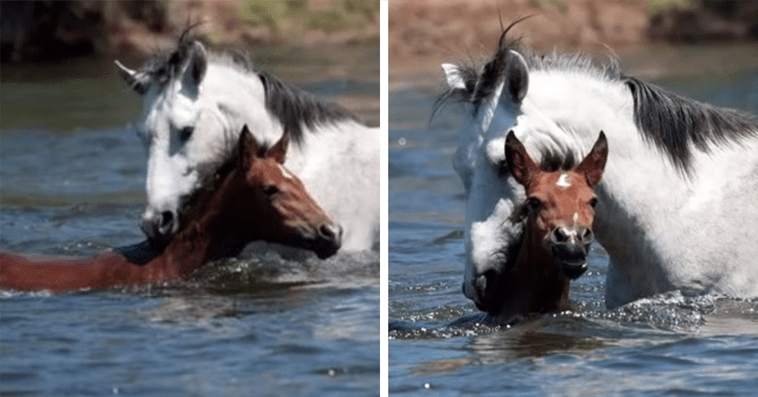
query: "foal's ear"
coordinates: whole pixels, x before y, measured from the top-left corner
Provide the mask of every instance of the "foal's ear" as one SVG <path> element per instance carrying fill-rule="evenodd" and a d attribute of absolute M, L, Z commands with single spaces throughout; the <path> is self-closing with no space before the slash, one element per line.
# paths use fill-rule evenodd
<path fill-rule="evenodd" d="M 284 133 L 278 142 L 266 152 L 266 157 L 271 157 L 275 159 L 279 164 L 284 164 L 286 157 L 286 153 L 288 148 L 289 138 L 289 134 Z"/>
<path fill-rule="evenodd" d="M 522 143 L 516 137 L 512 129 L 506 137 L 505 150 L 506 162 L 511 173 L 518 183 L 526 187 L 530 181 L 540 170 L 537 164 L 531 159 Z"/>
<path fill-rule="evenodd" d="M 580 174 L 584 175 L 589 185 L 593 187 L 600 181 L 606 164 L 608 152 L 608 145 L 606 137 L 602 130 L 592 149 L 577 167 L 575 171 Z"/>
<path fill-rule="evenodd" d="M 238 167 L 244 170 L 249 169 L 253 161 L 258 155 L 259 145 L 256 139 L 245 124 L 244 124 L 237 146 L 237 153 Z"/>

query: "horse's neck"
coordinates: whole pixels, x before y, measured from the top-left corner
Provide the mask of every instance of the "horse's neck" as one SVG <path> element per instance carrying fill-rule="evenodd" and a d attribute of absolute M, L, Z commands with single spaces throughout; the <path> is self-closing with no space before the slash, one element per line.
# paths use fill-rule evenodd
<path fill-rule="evenodd" d="M 644 139 L 633 120 L 633 97 L 620 81 L 617 87 L 608 86 L 608 95 L 592 99 L 589 93 L 582 94 L 588 101 L 576 101 L 575 97 L 565 98 L 566 104 L 551 107 L 556 113 L 550 115 L 560 124 L 573 126 L 567 133 L 567 139 L 575 139 L 588 153 L 600 130 L 606 131 L 610 152 L 601 183 L 597 189 L 599 201 L 595 229 L 598 241 L 609 252 L 610 262 L 606 305 L 613 307 L 641 297 L 676 288 L 707 289 L 714 284 L 724 282 L 724 269 L 734 263 L 750 263 L 758 252 L 751 244 L 732 241 L 736 236 L 751 235 L 750 226 L 758 216 L 758 211 L 746 198 L 758 195 L 758 184 L 754 181 L 758 166 L 758 142 L 747 138 L 738 143 L 712 147 L 709 154 L 693 147 L 691 168 L 687 174 L 678 169 L 665 153 Z M 585 104 L 572 106 L 571 101 Z"/>
<path fill-rule="evenodd" d="M 674 168 L 670 161 L 649 147 L 637 148 L 621 146 L 637 141 L 638 131 L 627 131 L 628 137 L 609 138 L 610 155 L 603 178 L 598 188 L 599 205 L 596 220 L 596 233 L 598 240 L 609 253 L 611 264 L 609 268 L 607 306 L 612 307 L 640 298 L 673 289 L 695 293 L 715 287 L 721 292 L 728 293 L 749 275 L 755 280 L 758 274 L 754 265 L 758 250 L 748 239 L 758 217 L 758 211 L 753 199 L 758 193 L 756 178 L 758 145 L 755 141 L 729 145 L 727 150 L 715 147 L 710 154 L 694 149 L 690 175 L 684 175 Z"/>
<path fill-rule="evenodd" d="M 298 176 L 304 183 L 308 191 L 325 210 L 344 227 L 345 231 L 342 246 L 343 251 L 370 249 L 372 244 L 375 226 L 378 222 L 380 204 L 379 183 L 379 135 L 377 131 L 351 120 L 347 120 L 333 124 L 324 124 L 313 131 L 305 129 L 305 143 L 299 147 L 291 144 L 285 166 Z M 351 169 L 356 172 L 344 172 Z"/>

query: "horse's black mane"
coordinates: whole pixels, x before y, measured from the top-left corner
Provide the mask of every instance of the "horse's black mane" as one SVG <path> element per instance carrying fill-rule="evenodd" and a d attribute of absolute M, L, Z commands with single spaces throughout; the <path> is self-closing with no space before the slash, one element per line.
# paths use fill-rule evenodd
<path fill-rule="evenodd" d="M 360 121 L 357 116 L 345 108 L 335 103 L 322 101 L 311 94 L 293 85 L 284 82 L 272 75 L 259 72 L 258 76 L 263 84 L 265 92 L 265 101 L 267 110 L 277 117 L 284 129 L 295 143 L 301 143 L 303 134 L 303 125 L 310 129 L 322 124 L 344 120 Z"/>
<path fill-rule="evenodd" d="M 546 172 L 569 171 L 577 167 L 579 163 L 579 160 L 573 151 L 569 151 L 565 153 L 561 153 L 553 150 L 543 149 L 542 152 L 542 159 L 540 162 L 540 169 Z"/>
<path fill-rule="evenodd" d="M 357 115 L 335 103 L 318 99 L 313 95 L 291 84 L 282 81 L 276 77 L 256 69 L 249 57 L 238 51 L 230 50 L 223 53 L 217 54 L 208 53 L 209 62 L 229 63 L 238 67 L 245 72 L 256 74 L 260 79 L 265 89 L 265 104 L 268 111 L 277 118 L 292 141 L 298 144 L 303 141 L 303 126 L 312 129 L 317 126 L 344 120 L 360 121 Z M 194 25 L 186 29 L 182 34 L 175 49 L 150 55 L 141 67 L 139 71 L 150 76 L 152 82 L 164 86 L 178 77 L 187 58 L 191 53 L 191 48 L 194 42 L 189 33 L 194 27 Z"/>
<path fill-rule="evenodd" d="M 509 51 L 516 51 L 524 57 L 529 71 L 545 71 L 556 70 L 587 74 L 606 81 L 623 83 L 629 88 L 634 101 L 634 120 L 643 138 L 653 144 L 668 156 L 677 169 L 686 174 L 690 171 L 693 148 L 707 152 L 715 145 L 737 142 L 747 137 L 758 138 L 758 117 L 736 110 L 717 107 L 686 98 L 657 86 L 626 75 L 621 71 L 616 58 L 611 58 L 607 64 L 596 64 L 590 57 L 579 54 L 569 55 L 554 52 L 550 54 L 538 54 L 522 50 L 518 39 L 507 39 L 506 34 L 513 24 L 503 31 L 497 50 L 487 61 L 480 65 L 458 65 L 458 72 L 465 88 L 449 88 L 440 95 L 434 105 L 433 115 L 448 101 L 471 103 L 475 114 L 483 100 L 492 96 L 504 77 L 508 63 L 512 58 Z"/>
<path fill-rule="evenodd" d="M 719 145 L 738 141 L 744 138 L 758 136 L 758 117 L 737 110 L 717 107 L 680 96 L 655 85 L 643 82 L 633 77 L 625 77 L 623 81 L 631 91 L 634 99 L 634 112 L 635 122 L 639 130 L 643 132 L 643 137 L 667 153 L 677 168 L 685 172 L 689 170 L 693 146 L 704 152 L 709 152 L 712 145 Z"/>

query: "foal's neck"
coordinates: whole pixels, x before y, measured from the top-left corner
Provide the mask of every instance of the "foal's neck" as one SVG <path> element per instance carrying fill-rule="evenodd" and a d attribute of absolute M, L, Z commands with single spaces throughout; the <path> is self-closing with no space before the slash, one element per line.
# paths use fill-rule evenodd
<path fill-rule="evenodd" d="M 568 309 L 569 280 L 563 273 L 551 254 L 543 244 L 540 237 L 529 230 L 533 228 L 528 219 L 519 255 L 509 275 L 510 284 L 508 288 L 510 302 L 502 307 L 512 307 L 506 316 L 523 315 L 534 313 L 545 313 L 560 310 Z"/>
<path fill-rule="evenodd" d="M 210 259 L 212 250 L 223 236 L 223 229 L 227 226 L 231 227 L 233 225 L 225 225 L 229 219 L 224 218 L 224 213 L 229 211 L 219 197 L 223 192 L 215 192 L 213 198 L 200 209 L 197 213 L 190 216 L 185 222 L 185 226 L 168 244 L 164 251 L 154 259 L 147 263 L 147 267 L 154 267 L 157 274 L 164 272 L 167 277 L 186 277 Z"/>

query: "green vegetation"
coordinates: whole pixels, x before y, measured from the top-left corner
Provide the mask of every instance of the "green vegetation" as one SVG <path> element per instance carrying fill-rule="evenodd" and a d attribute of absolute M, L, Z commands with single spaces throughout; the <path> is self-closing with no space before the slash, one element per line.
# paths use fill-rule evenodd
<path fill-rule="evenodd" d="M 693 0 L 645 0 L 647 7 L 648 13 L 651 15 L 674 8 L 688 8 L 693 5 Z"/>
<path fill-rule="evenodd" d="M 300 21 L 302 26 L 312 29 L 321 30 L 328 33 L 351 27 L 363 28 L 378 12 L 379 5 L 377 0 L 352 0 L 334 1 L 331 9 L 321 11 L 311 10 L 309 0 L 301 0 L 273 1 L 267 0 L 245 0 L 237 11 L 237 16 L 240 21 L 256 26 L 266 26 L 273 32 L 281 32 L 285 20 Z"/>
<path fill-rule="evenodd" d="M 254 26 L 258 26 L 263 25 L 275 32 L 279 30 L 282 21 L 290 12 L 290 2 L 286 1 L 274 1 L 248 0 L 243 3 L 238 10 L 238 19 Z"/>
<path fill-rule="evenodd" d="M 561 7 L 565 7 L 565 0 L 531 0 L 533 4 L 538 6 L 545 5 L 551 5 Z"/>
<path fill-rule="evenodd" d="M 321 30 L 328 33 L 344 29 L 347 25 L 347 20 L 344 15 L 344 14 L 336 10 L 329 10 L 331 11 L 315 12 L 311 13 L 308 17 L 307 24 L 308 28 Z"/>

